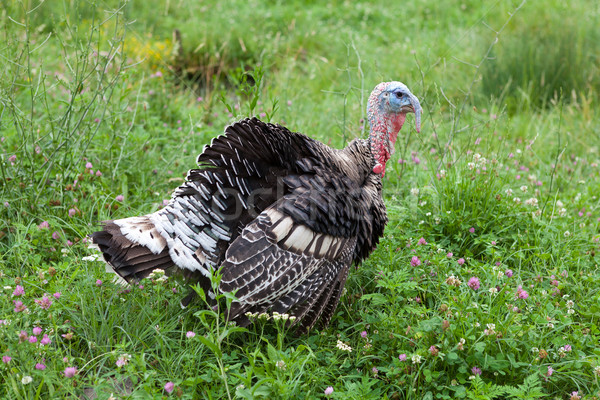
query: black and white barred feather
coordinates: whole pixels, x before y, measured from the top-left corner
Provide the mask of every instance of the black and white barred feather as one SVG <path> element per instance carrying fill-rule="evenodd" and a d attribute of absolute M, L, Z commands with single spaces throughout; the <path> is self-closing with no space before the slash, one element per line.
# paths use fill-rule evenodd
<path fill-rule="evenodd" d="M 294 315 L 300 331 L 310 329 L 319 320 L 324 327 L 328 324 L 339 301 L 351 264 L 360 262 L 374 249 L 383 233 L 387 218 L 381 194 L 381 176 L 372 172 L 375 162 L 367 140 L 356 139 L 343 150 L 335 150 L 306 136 L 254 118 L 243 120 L 226 128 L 225 134 L 214 139 L 198 158 L 199 168 L 189 171 L 186 182 L 177 188 L 167 206 L 153 214 L 104 222 L 103 230 L 91 236 L 114 271 L 128 282 L 143 279 L 155 269 L 178 268 L 208 291 L 210 287 L 209 277 L 212 270 L 222 267 L 221 292 L 235 292 L 236 299 L 229 312 L 229 318 L 243 325 L 249 324 L 246 313 L 278 312 Z"/>

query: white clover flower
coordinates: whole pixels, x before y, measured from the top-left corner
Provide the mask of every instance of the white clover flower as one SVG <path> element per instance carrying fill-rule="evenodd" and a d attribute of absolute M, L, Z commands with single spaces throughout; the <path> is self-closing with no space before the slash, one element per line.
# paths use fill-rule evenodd
<path fill-rule="evenodd" d="M 573 309 L 568 309 L 567 312 L 567 314 L 571 315 L 575 313 L 575 310 Z"/>
<path fill-rule="evenodd" d="M 499 292 L 498 291 L 496 287 L 491 287 L 489 290 L 490 294 L 495 295 Z"/>
<path fill-rule="evenodd" d="M 567 212 L 566 208 L 562 208 L 558 210 L 558 214 L 560 217 L 564 217 L 565 216 Z"/>
<path fill-rule="evenodd" d="M 503 271 L 498 271 L 497 275 L 497 279 L 503 279 L 505 275 Z"/>
<path fill-rule="evenodd" d="M 566 303 L 566 307 L 569 309 L 573 308 L 574 306 L 574 301 L 570 300 L 569 299 Z"/>
<path fill-rule="evenodd" d="M 557 200 L 556 205 L 556 207 L 562 208 L 565 205 L 561 202 L 563 201 Z"/>
<path fill-rule="evenodd" d="M 534 197 L 525 200 L 524 204 L 530 206 L 534 207 L 538 207 L 538 199 Z"/>
<path fill-rule="evenodd" d="M 422 360 L 422 356 L 418 355 L 419 354 L 414 354 L 411 358 L 413 364 L 420 364 Z"/>
<path fill-rule="evenodd" d="M 286 369 L 286 363 L 282 360 L 280 360 L 276 362 L 276 367 L 281 370 L 285 371 Z"/>
<path fill-rule="evenodd" d="M 128 364 L 129 360 L 131 359 L 131 355 L 125 353 L 118 357 L 118 358 L 116 362 L 116 366 L 120 368 L 121 367 Z"/>
<path fill-rule="evenodd" d="M 514 194 L 513 193 L 512 189 L 508 188 L 510 189 L 506 189 L 505 192 L 505 194 L 510 197 Z"/>
<path fill-rule="evenodd" d="M 519 204 L 521 203 L 521 199 L 517 197 L 514 197 L 513 200 L 513 202 L 517 203 L 515 204 Z"/>
<path fill-rule="evenodd" d="M 524 185 L 520 187 L 520 190 L 525 193 L 526 191 L 527 193 L 528 187 L 525 185 Z"/>
<path fill-rule="evenodd" d="M 23 376 L 22 380 L 21 378 L 21 383 L 24 385 L 26 385 L 32 382 L 33 380 L 31 376 Z"/>
<path fill-rule="evenodd" d="M 473 170 L 475 167 L 475 163 L 471 162 L 470 161 L 467 165 L 469 170 Z"/>
<path fill-rule="evenodd" d="M 420 190 L 417 188 L 411 188 L 410 191 L 411 195 L 416 197 L 419 196 Z"/>
<path fill-rule="evenodd" d="M 569 237 L 571 235 L 570 230 L 569 232 L 568 230 L 564 232 L 564 237 Z"/>
<path fill-rule="evenodd" d="M 596 366 L 593 371 L 594 375 L 599 376 L 600 376 L 600 366 Z"/>
<path fill-rule="evenodd" d="M 479 153 L 475 153 L 473 156 L 473 160 L 476 162 L 480 160 L 481 159 L 481 155 Z"/>
<path fill-rule="evenodd" d="M 439 174 L 441 178 L 445 178 L 447 173 L 446 170 L 441 170 L 440 169 Z"/>

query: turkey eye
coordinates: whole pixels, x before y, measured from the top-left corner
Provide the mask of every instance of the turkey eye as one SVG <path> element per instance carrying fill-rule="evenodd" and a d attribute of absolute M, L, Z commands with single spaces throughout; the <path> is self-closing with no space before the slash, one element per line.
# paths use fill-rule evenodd
<path fill-rule="evenodd" d="M 405 93 L 400 92 L 396 92 L 395 94 L 397 98 L 401 98 L 404 94 Z"/>

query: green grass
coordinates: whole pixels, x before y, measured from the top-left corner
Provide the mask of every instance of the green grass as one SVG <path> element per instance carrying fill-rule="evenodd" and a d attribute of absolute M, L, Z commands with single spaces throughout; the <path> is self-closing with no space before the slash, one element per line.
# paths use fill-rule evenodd
<path fill-rule="evenodd" d="M 557 398 L 600 398 L 599 259 L 600 132 L 594 117 L 598 112 L 598 6 L 582 0 L 520 3 L 512 1 L 386 2 L 236 2 L 231 8 L 222 2 L 132 2 L 16 2 L 3 5 L 0 31 L 0 333 L 0 385 L 0 398 L 72 398 L 95 393 L 101 398 L 267 398 L 326 398 L 325 389 L 332 386 L 331 398 L 350 399 Z M 128 288 L 113 284 L 102 263 L 89 259 L 86 236 L 98 228 L 98 221 L 155 212 L 194 165 L 197 153 L 229 123 L 247 115 L 259 114 L 338 148 L 363 133 L 366 96 L 380 80 L 403 80 L 422 101 L 425 111 L 421 136 L 414 133 L 411 117 L 402 131 L 385 178 L 384 191 L 390 221 L 378 249 L 349 278 L 343 298 L 328 328 L 295 338 L 280 321 L 258 321 L 247 330 L 225 325 L 221 315 L 198 302 L 183 311 L 177 304 L 189 289 L 176 279 L 148 279 Z M 77 367 L 75 377 L 64 377 L 67 367 Z M 351 353 L 336 347 L 338 340 L 352 347 Z M 179 29 L 182 41 L 173 40 L 173 29 Z M 164 389 L 168 381 L 174 384 L 172 394 Z"/>

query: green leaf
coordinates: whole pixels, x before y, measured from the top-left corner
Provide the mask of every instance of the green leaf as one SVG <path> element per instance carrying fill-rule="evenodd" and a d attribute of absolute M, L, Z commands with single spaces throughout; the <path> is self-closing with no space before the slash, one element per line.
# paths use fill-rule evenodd
<path fill-rule="evenodd" d="M 202 343 L 207 347 L 214 353 L 217 358 L 222 358 L 222 353 L 218 346 L 214 343 L 210 341 L 206 338 L 204 336 L 198 335 L 200 336 L 197 336 L 201 343 Z"/>

